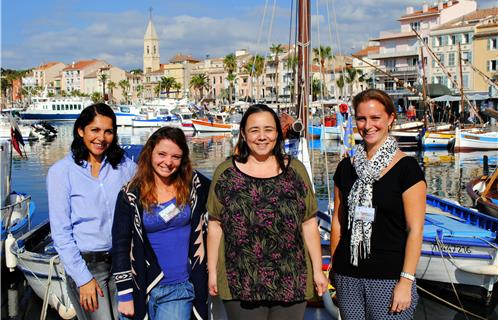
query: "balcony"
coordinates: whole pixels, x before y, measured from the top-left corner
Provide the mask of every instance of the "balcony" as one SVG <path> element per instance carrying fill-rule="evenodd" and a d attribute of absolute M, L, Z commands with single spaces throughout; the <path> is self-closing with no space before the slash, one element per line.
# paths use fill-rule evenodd
<path fill-rule="evenodd" d="M 418 50 L 415 48 L 411 48 L 408 50 L 400 51 L 389 49 L 391 50 L 385 50 L 382 52 L 377 54 L 373 54 L 368 56 L 369 59 L 383 59 L 401 57 L 418 56 Z"/>

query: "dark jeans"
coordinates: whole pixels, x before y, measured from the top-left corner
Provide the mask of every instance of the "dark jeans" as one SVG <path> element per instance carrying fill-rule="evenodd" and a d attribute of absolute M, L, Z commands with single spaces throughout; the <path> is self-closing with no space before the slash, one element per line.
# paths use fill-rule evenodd
<path fill-rule="evenodd" d="M 225 300 L 224 304 L 228 319 L 247 320 L 300 320 L 304 319 L 304 315 L 306 306 L 306 301 L 289 303 L 269 301 L 254 302 L 235 300 Z"/>
<path fill-rule="evenodd" d="M 67 276 L 67 284 L 68 294 L 72 304 L 74 305 L 79 320 L 85 320 L 118 319 L 117 302 L 117 290 L 111 271 L 111 262 L 93 262 L 91 263 L 87 263 L 87 267 L 98 283 L 104 293 L 104 298 L 97 295 L 99 308 L 94 312 L 86 312 L 80 304 L 79 289 L 74 281 L 71 277 Z"/>

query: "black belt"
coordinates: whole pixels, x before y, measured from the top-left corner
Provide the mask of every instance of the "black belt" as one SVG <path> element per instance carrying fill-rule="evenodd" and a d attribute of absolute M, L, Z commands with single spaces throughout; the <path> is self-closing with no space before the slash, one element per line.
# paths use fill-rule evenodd
<path fill-rule="evenodd" d="M 81 253 L 82 258 L 88 263 L 105 262 L 111 262 L 111 255 L 109 252 L 105 251 L 100 251 L 102 252 L 85 252 Z"/>

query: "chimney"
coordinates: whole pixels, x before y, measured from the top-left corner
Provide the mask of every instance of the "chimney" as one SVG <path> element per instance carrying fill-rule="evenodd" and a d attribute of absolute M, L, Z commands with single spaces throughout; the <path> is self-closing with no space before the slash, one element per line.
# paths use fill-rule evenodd
<path fill-rule="evenodd" d="M 72 68 L 76 67 L 75 66 L 75 61 L 73 61 L 72 64 Z"/>
<path fill-rule="evenodd" d="M 440 0 L 439 0 L 437 5 L 438 9 L 438 11 L 441 11 L 443 9 L 444 5 L 442 1 Z"/>
<path fill-rule="evenodd" d="M 429 7 L 428 3 L 424 2 L 422 9 L 422 10 L 424 13 L 428 12 Z"/>
<path fill-rule="evenodd" d="M 450 1 L 447 1 L 447 7 L 449 7 L 453 5 L 453 4 L 452 0 L 448 0 Z"/>
<path fill-rule="evenodd" d="M 415 13 L 414 12 L 414 7 L 410 6 L 406 7 L 406 13 L 407 15 Z"/>

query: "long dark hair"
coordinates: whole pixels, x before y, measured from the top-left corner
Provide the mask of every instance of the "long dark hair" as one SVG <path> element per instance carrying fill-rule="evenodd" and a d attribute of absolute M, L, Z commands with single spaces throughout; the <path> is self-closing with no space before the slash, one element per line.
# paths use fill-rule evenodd
<path fill-rule="evenodd" d="M 238 162 L 242 163 L 246 163 L 248 158 L 250 154 L 250 150 L 243 136 L 243 132 L 245 131 L 247 120 L 249 116 L 255 113 L 262 112 L 266 112 L 270 113 L 275 121 L 278 135 L 277 136 L 276 144 L 271 153 L 275 156 L 281 170 L 285 170 L 285 160 L 290 158 L 285 152 L 284 143 L 284 138 L 281 125 L 278 117 L 274 110 L 268 106 L 264 104 L 254 104 L 249 107 L 244 114 L 241 120 L 240 124 L 240 128 L 238 140 L 235 149 L 234 155 L 234 159 Z"/>
<path fill-rule="evenodd" d="M 178 207 L 187 204 L 190 194 L 192 174 L 192 168 L 189 154 L 189 150 L 184 132 L 181 129 L 167 126 L 157 130 L 149 137 L 140 154 L 138 160 L 138 166 L 136 174 L 131 181 L 130 188 L 138 188 L 140 192 L 140 204 L 149 212 L 153 204 L 157 204 L 157 195 L 153 168 L 151 164 L 152 154 L 155 147 L 158 143 L 164 139 L 170 140 L 178 146 L 182 151 L 182 157 L 179 169 L 172 175 L 172 180 L 176 194 L 176 200 Z"/>
<path fill-rule="evenodd" d="M 85 127 L 92 122 L 97 115 L 105 116 L 112 120 L 114 136 L 113 140 L 109 146 L 105 153 L 107 160 L 115 170 L 125 154 L 123 150 L 117 143 L 118 139 L 117 130 L 116 117 L 111 107 L 104 103 L 97 103 L 89 106 L 82 110 L 73 127 L 73 140 L 71 145 L 71 149 L 75 163 L 82 166 L 84 161 L 88 160 L 89 152 L 82 138 L 78 133 L 78 129 L 84 130 Z"/>

